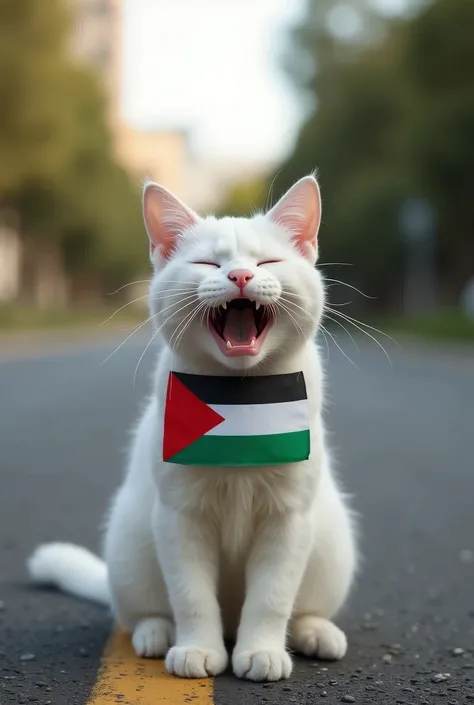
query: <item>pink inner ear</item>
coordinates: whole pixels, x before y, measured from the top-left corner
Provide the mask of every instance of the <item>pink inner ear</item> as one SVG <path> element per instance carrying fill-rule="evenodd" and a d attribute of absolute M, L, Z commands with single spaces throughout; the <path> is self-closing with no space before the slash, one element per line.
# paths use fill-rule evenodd
<path fill-rule="evenodd" d="M 152 255 L 158 249 L 161 257 L 165 259 L 169 258 L 175 250 L 183 233 L 197 223 L 199 219 L 195 213 L 164 188 L 155 184 L 148 184 L 145 189 L 143 199 L 143 211 L 146 228 L 150 239 L 150 250 Z"/>
<path fill-rule="evenodd" d="M 268 213 L 268 217 L 274 222 L 279 224 L 287 230 L 293 242 L 305 257 L 315 259 L 317 244 L 317 238 L 321 217 L 321 202 L 318 184 L 313 177 L 304 177 L 289 190 Z"/>

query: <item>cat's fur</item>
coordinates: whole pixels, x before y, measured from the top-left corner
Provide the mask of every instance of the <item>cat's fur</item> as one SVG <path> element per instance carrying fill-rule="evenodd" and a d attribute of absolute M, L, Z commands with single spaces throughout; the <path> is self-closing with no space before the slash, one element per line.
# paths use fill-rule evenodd
<path fill-rule="evenodd" d="M 133 438 L 127 475 L 113 500 L 105 536 L 105 564 L 84 549 L 66 544 L 42 545 L 29 560 L 30 574 L 39 582 L 49 582 L 82 597 L 111 604 L 116 621 L 131 634 L 136 653 L 143 657 L 165 657 L 169 672 L 184 677 L 203 677 L 223 672 L 229 660 L 223 637 L 237 637 L 231 662 L 235 675 L 253 680 L 276 680 L 290 676 L 292 665 L 286 646 L 309 656 L 335 660 L 344 656 L 347 646 L 345 634 L 330 621 L 347 597 L 355 568 L 356 554 L 351 516 L 332 473 L 322 423 L 323 383 L 319 352 L 314 341 L 324 304 L 322 278 L 315 267 L 321 208 L 318 184 L 312 176 L 303 178 L 267 213 L 250 218 L 200 218 L 157 184 L 147 184 L 144 193 L 144 214 L 155 272 L 150 291 L 150 305 L 160 347 L 153 392 Z M 162 463 L 161 456 L 164 399 L 169 370 L 216 375 L 267 375 L 304 371 L 311 413 L 311 456 L 307 461 L 281 466 L 227 468 L 192 467 Z M 227 277 L 234 270 L 249 270 L 252 276 L 239 292 L 248 298 L 273 307 L 276 315 L 257 354 L 227 356 L 210 333 L 202 314 L 238 295 L 236 281 Z"/>

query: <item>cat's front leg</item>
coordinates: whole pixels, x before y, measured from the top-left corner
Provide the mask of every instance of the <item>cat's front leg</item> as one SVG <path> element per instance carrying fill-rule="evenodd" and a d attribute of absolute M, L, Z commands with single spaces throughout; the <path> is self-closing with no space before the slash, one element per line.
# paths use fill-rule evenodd
<path fill-rule="evenodd" d="M 176 627 L 176 643 L 167 653 L 165 664 L 170 673 L 182 677 L 199 678 L 217 675 L 226 669 L 228 656 L 224 643 L 220 610 L 217 598 L 218 566 L 218 548 L 216 532 L 204 523 L 202 517 L 197 518 L 191 514 L 160 506 L 159 512 L 155 512 L 154 533 L 158 557 L 167 587 Z"/>
<path fill-rule="evenodd" d="M 290 513 L 267 521 L 257 535 L 249 557 L 246 575 L 246 597 L 242 612 L 235 649 L 232 660 L 234 673 L 239 677 L 257 681 L 272 681 L 290 677 L 293 664 L 286 649 L 286 637 L 287 627 L 311 548 L 311 524 L 307 514 Z"/>

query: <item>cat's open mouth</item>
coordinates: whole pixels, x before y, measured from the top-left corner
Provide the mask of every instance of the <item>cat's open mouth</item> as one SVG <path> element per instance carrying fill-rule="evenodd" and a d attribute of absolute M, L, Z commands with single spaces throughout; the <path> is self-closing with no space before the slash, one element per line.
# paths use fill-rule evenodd
<path fill-rule="evenodd" d="M 272 314 L 267 306 L 258 304 L 248 299 L 233 299 L 224 306 L 216 307 L 210 317 L 209 322 L 209 328 L 221 350 L 226 356 L 249 355 L 258 355 L 272 322 Z"/>

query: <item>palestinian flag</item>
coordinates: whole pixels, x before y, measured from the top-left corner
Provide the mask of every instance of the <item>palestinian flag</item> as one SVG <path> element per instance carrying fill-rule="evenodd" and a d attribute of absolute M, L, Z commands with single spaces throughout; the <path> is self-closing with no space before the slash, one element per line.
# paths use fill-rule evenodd
<path fill-rule="evenodd" d="M 245 377 L 206 376 L 171 372 L 169 376 L 164 419 L 163 458 L 165 462 L 187 465 L 208 466 L 260 466 L 302 461 L 308 458 L 310 450 L 309 415 L 305 380 L 302 372 L 281 375 Z"/>

